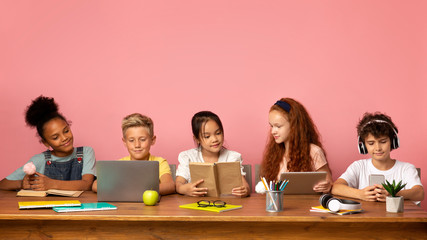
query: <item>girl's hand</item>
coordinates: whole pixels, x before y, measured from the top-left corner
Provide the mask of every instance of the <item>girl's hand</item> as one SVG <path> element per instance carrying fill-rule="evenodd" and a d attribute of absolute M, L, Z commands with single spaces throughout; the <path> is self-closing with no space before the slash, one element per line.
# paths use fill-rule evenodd
<path fill-rule="evenodd" d="M 386 200 L 386 198 L 389 194 L 384 188 L 382 185 L 377 184 L 373 185 L 375 186 L 376 198 L 377 201 L 385 202 Z"/>
<path fill-rule="evenodd" d="M 42 191 L 50 189 L 53 181 L 52 179 L 38 172 L 37 171 L 34 175 L 30 176 L 30 182 L 29 180 L 30 186 L 30 188 L 33 190 Z"/>
<path fill-rule="evenodd" d="M 332 182 L 328 181 L 329 180 L 326 180 L 322 181 L 316 184 L 313 188 L 314 191 L 317 192 L 329 193 L 331 189 L 332 185 Z"/>
<path fill-rule="evenodd" d="M 366 201 L 376 201 L 377 199 L 376 193 L 377 195 L 376 188 L 375 186 L 369 186 L 362 189 L 360 189 L 359 192 L 359 199 Z"/>
<path fill-rule="evenodd" d="M 202 179 L 200 179 L 200 180 L 194 183 L 189 183 L 185 184 L 187 185 L 186 195 L 196 197 L 201 197 L 206 195 L 208 189 L 206 188 L 196 188 L 198 187 L 196 186 L 205 181 Z"/>
<path fill-rule="evenodd" d="M 232 189 L 232 195 L 240 197 L 246 197 L 248 194 L 247 188 L 244 186 L 240 186 L 242 187 L 237 187 Z"/>
<path fill-rule="evenodd" d="M 22 181 L 22 189 L 31 189 L 30 181 L 30 177 L 34 175 L 25 175 Z"/>

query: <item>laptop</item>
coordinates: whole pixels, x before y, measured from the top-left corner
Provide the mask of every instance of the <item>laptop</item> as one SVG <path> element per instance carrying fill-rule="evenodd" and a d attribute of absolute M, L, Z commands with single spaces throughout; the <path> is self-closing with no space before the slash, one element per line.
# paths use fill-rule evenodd
<path fill-rule="evenodd" d="M 313 187 L 319 182 L 326 179 L 326 172 L 282 172 L 279 180 L 289 180 L 289 182 L 284 190 L 284 194 L 290 195 L 305 194 L 322 194 L 314 191 Z"/>
<path fill-rule="evenodd" d="M 154 190 L 159 192 L 159 163 L 156 161 L 96 161 L 97 179 L 97 197 L 98 201 L 111 202 L 144 202 L 142 197 L 145 190 Z"/>

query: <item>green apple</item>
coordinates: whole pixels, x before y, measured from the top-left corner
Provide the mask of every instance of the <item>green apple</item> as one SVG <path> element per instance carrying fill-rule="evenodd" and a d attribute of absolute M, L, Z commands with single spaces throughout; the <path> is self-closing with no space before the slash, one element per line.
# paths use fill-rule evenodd
<path fill-rule="evenodd" d="M 158 203 L 159 196 L 158 192 L 153 190 L 146 190 L 143 194 L 143 201 L 145 205 L 152 206 L 156 205 L 157 201 Z"/>

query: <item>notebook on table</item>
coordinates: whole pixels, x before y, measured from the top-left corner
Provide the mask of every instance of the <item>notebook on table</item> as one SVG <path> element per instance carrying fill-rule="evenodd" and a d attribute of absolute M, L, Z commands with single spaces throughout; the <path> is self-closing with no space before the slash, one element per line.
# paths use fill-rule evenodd
<path fill-rule="evenodd" d="M 20 209 L 31 209 L 44 208 L 63 207 L 77 206 L 81 206 L 81 205 L 80 201 L 76 200 L 66 200 L 64 201 L 32 201 L 18 202 L 19 208 Z"/>
<path fill-rule="evenodd" d="M 322 206 L 315 206 L 310 209 L 310 212 L 314 212 L 329 213 L 340 215 L 347 215 L 359 213 L 363 212 L 363 210 L 362 209 L 350 210 L 341 210 L 337 212 L 330 211 L 330 210 L 325 208 Z"/>
<path fill-rule="evenodd" d="M 96 165 L 97 173 L 97 200 L 100 202 L 144 202 L 142 197 L 145 190 L 154 190 L 159 192 L 159 163 L 156 161 L 97 161 Z"/>
<path fill-rule="evenodd" d="M 53 210 L 57 212 L 73 212 L 88 211 L 92 211 L 111 210 L 115 210 L 118 208 L 117 207 L 108 203 L 103 202 L 100 202 L 96 203 L 82 203 L 81 206 L 69 207 L 53 207 Z"/>
<path fill-rule="evenodd" d="M 284 190 L 284 194 L 290 195 L 305 194 L 321 194 L 313 190 L 313 187 L 319 182 L 326 179 L 326 172 L 285 172 L 281 174 L 280 180 L 289 180 L 289 182 Z"/>
<path fill-rule="evenodd" d="M 181 205 L 179 206 L 180 208 L 198 210 L 205 211 L 218 212 L 216 213 L 233 210 L 240 209 L 242 208 L 242 205 L 233 205 L 227 204 L 223 207 L 207 206 L 209 207 L 199 207 L 199 206 L 196 201 L 196 203 L 193 203 Z"/>

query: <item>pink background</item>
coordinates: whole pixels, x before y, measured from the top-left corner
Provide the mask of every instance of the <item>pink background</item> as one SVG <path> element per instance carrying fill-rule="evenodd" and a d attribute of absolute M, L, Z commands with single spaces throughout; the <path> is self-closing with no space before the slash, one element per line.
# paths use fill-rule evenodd
<path fill-rule="evenodd" d="M 171 163 L 177 163 L 178 152 L 194 147 L 189 121 L 194 113 L 201 110 L 211 110 L 220 116 L 225 127 L 226 143 L 228 148 L 242 153 L 246 163 L 256 164 L 260 162 L 269 129 L 267 119 L 268 109 L 280 97 L 292 97 L 303 103 L 311 114 L 322 136 L 334 179 L 338 177 L 352 161 L 366 157 L 357 153 L 355 126 L 365 111 L 381 111 L 390 115 L 398 126 L 402 147 L 392 153 L 392 157 L 410 162 L 427 171 L 425 138 L 427 134 L 427 70 L 427 2 L 420 1 L 192 1 L 0 1 L 0 133 L 1 159 L 0 178 L 5 177 L 28 160 L 33 155 L 45 150 L 36 136 L 36 131 L 25 126 L 24 111 L 30 101 L 41 94 L 54 97 L 60 105 L 60 109 L 73 123 L 72 127 L 77 145 L 88 145 L 94 148 L 98 160 L 117 159 L 128 154 L 121 141 L 121 120 L 127 113 L 140 112 L 153 118 L 158 139 L 151 153 L 165 157 Z M 427 174 L 422 174 L 422 183 L 427 187 Z"/>

